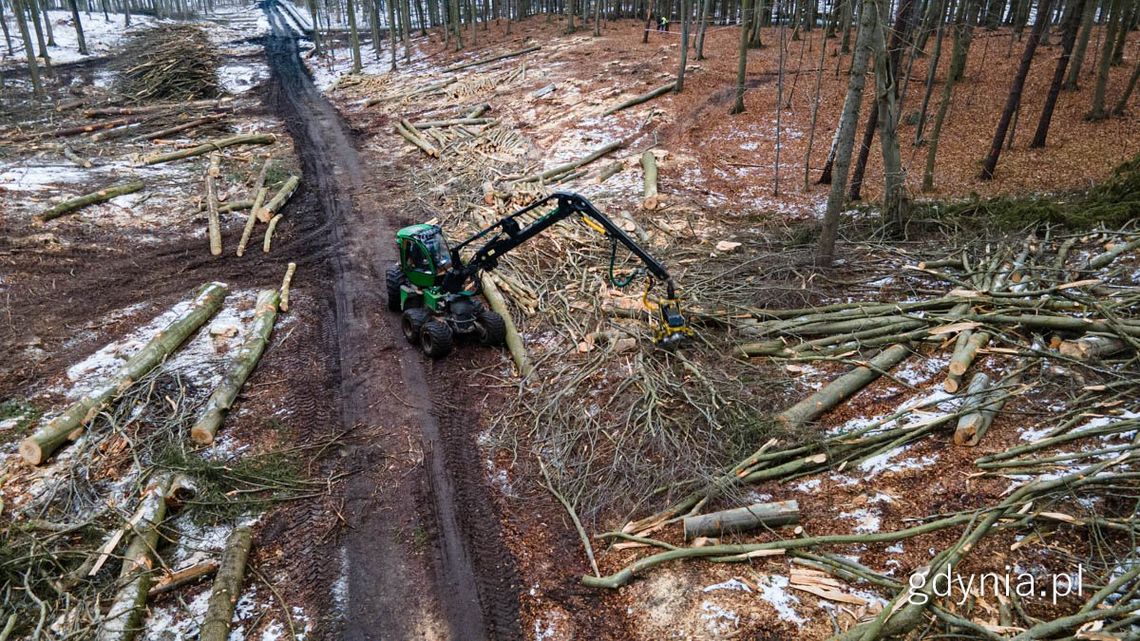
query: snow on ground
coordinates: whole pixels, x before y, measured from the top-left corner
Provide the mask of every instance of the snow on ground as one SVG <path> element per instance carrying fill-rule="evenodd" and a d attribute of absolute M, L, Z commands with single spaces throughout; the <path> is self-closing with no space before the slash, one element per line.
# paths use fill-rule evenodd
<path fill-rule="evenodd" d="M 152 27 L 159 22 L 155 18 L 142 15 L 131 15 L 131 27 L 125 27 L 125 14 L 110 13 L 108 21 L 101 12 L 81 13 L 81 23 L 88 50 L 88 56 L 81 55 L 78 50 L 78 40 L 71 12 L 62 10 L 49 10 L 52 32 L 57 46 L 48 46 L 47 52 L 50 57 L 52 64 L 56 65 L 80 61 L 88 57 L 106 55 L 113 52 L 126 37 L 138 31 Z M 0 67 L 26 66 L 27 60 L 20 38 L 12 38 L 14 55 L 9 55 L 7 48 L 0 50 Z"/>
<path fill-rule="evenodd" d="M 228 294 L 222 308 L 203 329 L 197 332 L 162 365 L 163 370 L 176 374 L 183 382 L 203 390 L 212 389 L 221 378 L 221 367 L 225 357 L 241 343 L 244 328 L 252 316 L 256 294 L 255 290 L 240 290 Z M 124 337 L 110 343 L 67 369 L 65 382 L 54 389 L 72 400 L 82 397 L 111 376 L 161 330 L 190 308 L 192 299 L 182 301 Z"/>
<path fill-rule="evenodd" d="M 759 577 L 758 585 L 760 592 L 760 598 L 772 606 L 781 620 L 792 622 L 801 625 L 808 620 L 799 615 L 794 607 L 801 601 L 788 590 L 790 582 L 787 577 L 778 575 L 769 575 L 764 577 Z"/>

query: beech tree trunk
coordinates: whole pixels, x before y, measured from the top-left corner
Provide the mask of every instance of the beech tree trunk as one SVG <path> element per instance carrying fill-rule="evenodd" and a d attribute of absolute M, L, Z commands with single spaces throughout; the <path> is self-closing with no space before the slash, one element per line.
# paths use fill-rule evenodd
<path fill-rule="evenodd" d="M 252 530 L 248 527 L 238 527 L 228 537 L 199 634 L 199 641 L 226 641 L 229 635 L 231 622 L 236 604 L 240 596 L 247 561 L 252 542 Z"/>
<path fill-rule="evenodd" d="M 1081 21 L 1079 38 L 1072 56 L 1068 74 L 1063 86 L 1064 90 L 1073 91 L 1079 88 L 1079 77 L 1094 24 L 1094 20 L 1098 2 L 1086 2 Z"/>
<path fill-rule="evenodd" d="M 221 156 L 219 152 L 212 152 L 209 157 L 209 164 L 205 178 L 208 221 L 208 232 L 210 252 L 213 256 L 221 255 L 223 249 L 218 204 L 216 181 L 220 173 Z"/>
<path fill-rule="evenodd" d="M 878 121 L 884 178 L 884 195 L 881 209 L 883 218 L 897 230 L 902 230 L 905 226 L 909 210 L 905 188 L 905 171 L 902 166 L 897 130 L 899 116 L 897 74 L 899 61 L 886 50 L 885 19 L 889 12 L 889 3 L 882 0 L 873 0 L 879 13 L 879 28 L 875 40 L 876 53 L 875 76 L 878 112 Z M 905 10 L 910 11 L 905 1 L 900 7 L 900 13 Z"/>
<path fill-rule="evenodd" d="M 101 621 L 94 636 L 97 641 L 131 641 L 141 629 L 153 573 L 153 552 L 158 544 L 159 534 L 158 528 L 166 517 L 166 500 L 172 488 L 172 476 L 166 473 L 147 489 L 142 499 L 139 512 L 142 518 L 132 519 L 134 532 L 124 556 L 119 580 L 122 586 L 117 593 L 107 613 Z"/>
<path fill-rule="evenodd" d="M 197 443 L 204 445 L 212 444 L 225 415 L 232 406 L 245 382 L 256 367 L 269 341 L 275 321 L 281 292 L 274 290 L 262 290 L 258 296 L 254 316 L 242 345 L 227 368 L 221 382 L 209 399 L 201 416 L 191 429 L 191 438 Z"/>
<path fill-rule="evenodd" d="M 198 146 L 173 152 L 143 157 L 142 163 L 148 165 L 158 164 L 205 154 L 235 145 L 254 145 L 273 144 L 277 139 L 274 134 L 243 134 L 215 140 Z"/>
<path fill-rule="evenodd" d="M 877 11 L 868 10 L 865 2 L 860 2 L 860 23 L 847 91 L 837 135 L 836 157 L 833 164 L 831 188 L 817 246 L 815 261 L 817 266 L 829 267 L 834 260 L 835 244 L 838 233 L 839 218 L 846 204 L 846 187 L 857 122 L 864 89 L 868 61 L 872 47 L 872 33 L 876 27 Z"/>
<path fill-rule="evenodd" d="M 752 18 L 751 16 L 753 3 L 757 0 L 743 0 L 741 15 L 741 31 L 738 55 L 737 76 L 734 106 L 728 112 L 731 116 L 745 111 L 744 99 L 746 76 L 749 30 Z"/>
<path fill-rule="evenodd" d="M 32 83 L 34 96 L 42 98 L 44 93 L 38 66 L 30 35 L 24 8 L 23 0 L 11 0 L 16 21 L 24 46 L 28 65 L 29 77 Z"/>
<path fill-rule="evenodd" d="M 965 66 L 969 42 L 969 32 L 972 28 L 973 16 L 978 7 L 977 0 L 965 0 L 955 20 L 955 33 L 953 50 L 950 67 L 942 91 L 939 108 L 934 121 L 925 162 L 922 187 L 923 191 L 931 191 L 934 187 L 934 171 L 941 131 L 949 108 L 955 83 Z"/>
<path fill-rule="evenodd" d="M 701 536 L 718 537 L 727 534 L 751 530 L 763 527 L 773 527 L 798 523 L 799 519 L 799 510 L 797 500 L 769 503 L 758 503 L 743 507 L 683 518 L 683 529 L 685 541 L 689 541 Z"/>
<path fill-rule="evenodd" d="M 1087 116 L 1089 120 L 1102 120 L 1108 116 L 1105 108 L 1106 92 L 1113 52 L 1112 44 L 1118 28 L 1126 28 L 1126 24 L 1122 26 L 1123 0 L 1113 0 L 1111 14 L 1106 28 L 1105 39 L 1101 51 L 1101 55 L 1098 65 L 1096 81 L 1091 109 Z"/>
<path fill-rule="evenodd" d="M 87 423 L 101 410 L 147 373 L 163 361 L 193 333 L 219 310 L 227 292 L 227 285 L 215 282 L 207 284 L 200 288 L 189 309 L 156 334 L 145 346 L 124 363 L 117 373 L 86 396 L 72 404 L 62 413 L 22 441 L 19 447 L 20 456 L 29 464 L 39 465 L 66 441 L 78 438 Z"/>
<path fill-rule="evenodd" d="M 144 186 L 143 181 L 133 181 L 128 183 L 112 186 L 75 198 L 64 201 L 45 211 L 35 216 L 34 220 L 39 223 L 44 223 L 74 212 L 89 205 L 105 202 L 119 196 L 140 191 Z"/>
<path fill-rule="evenodd" d="M 1113 114 L 1119 116 L 1124 114 L 1129 100 L 1136 87 L 1138 80 L 1140 80 L 1140 60 L 1138 60 L 1134 68 L 1124 92 L 1121 95 L 1113 111 Z"/>
<path fill-rule="evenodd" d="M 912 354 L 908 344 L 896 344 L 883 350 L 868 362 L 867 366 L 859 366 L 828 384 L 800 402 L 780 413 L 777 418 L 785 427 L 792 428 L 801 426 L 817 418 L 844 400 L 850 397 L 878 378 L 884 372 L 889 370 Z"/>
<path fill-rule="evenodd" d="M 1013 114 L 1019 107 L 1022 93 L 1032 62 L 1034 54 L 1041 39 L 1042 33 L 1048 21 L 1052 0 L 1043 0 L 1038 7 L 1037 18 L 1026 44 L 1021 61 L 1013 82 L 995 132 L 989 153 L 984 160 L 980 177 L 983 181 L 992 179 L 1003 147 Z"/>
<path fill-rule="evenodd" d="M 1071 5 L 1067 8 L 1067 12 L 1063 27 L 1062 50 L 1057 62 L 1054 73 L 1033 140 L 1030 144 L 1030 148 L 1040 148 L 1045 146 L 1051 120 L 1062 85 L 1076 39 L 1079 22 L 1086 0 L 1073 0 Z"/>

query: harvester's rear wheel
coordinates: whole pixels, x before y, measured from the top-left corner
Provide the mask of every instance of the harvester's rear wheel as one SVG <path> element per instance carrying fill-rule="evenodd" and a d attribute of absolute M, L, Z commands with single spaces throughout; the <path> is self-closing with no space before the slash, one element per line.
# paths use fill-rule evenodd
<path fill-rule="evenodd" d="M 506 332 L 506 325 L 502 316 L 496 312 L 484 309 L 479 314 L 476 321 L 476 326 L 478 330 L 480 343 L 484 345 L 497 346 L 505 344 Z"/>
<path fill-rule="evenodd" d="M 434 359 L 442 358 L 451 351 L 453 344 L 453 333 L 451 329 L 446 323 L 436 320 L 431 320 L 423 325 L 420 335 L 420 343 L 425 354 Z"/>
<path fill-rule="evenodd" d="M 411 344 L 416 344 L 420 341 L 421 331 L 429 317 L 429 313 L 426 309 L 417 307 L 408 309 L 403 312 L 401 323 L 402 330 L 405 337 Z"/>
<path fill-rule="evenodd" d="M 388 268 L 386 274 L 387 296 L 387 306 L 389 311 L 398 312 L 401 310 L 401 290 L 405 277 L 398 265 L 395 265 Z"/>

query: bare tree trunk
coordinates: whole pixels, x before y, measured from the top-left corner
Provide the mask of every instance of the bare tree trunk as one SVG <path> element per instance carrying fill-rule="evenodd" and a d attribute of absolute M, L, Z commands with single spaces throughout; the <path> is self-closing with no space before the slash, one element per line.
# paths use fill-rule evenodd
<path fill-rule="evenodd" d="M 36 97 L 42 98 L 44 94 L 43 86 L 40 77 L 38 64 L 32 44 L 23 5 L 23 0 L 12 0 L 14 13 L 19 31 L 24 44 L 26 56 L 28 61 L 29 76 L 33 86 L 33 92 Z"/>
<path fill-rule="evenodd" d="M 808 191 L 810 184 L 810 159 L 817 125 L 823 70 L 826 59 L 827 38 L 826 33 L 820 40 L 820 55 L 813 97 L 811 121 L 804 158 L 803 190 Z"/>
<path fill-rule="evenodd" d="M 1029 146 L 1033 148 L 1040 148 L 1045 146 L 1049 128 L 1054 110 L 1061 88 L 1076 39 L 1079 22 L 1086 0 L 1073 0 L 1068 8 L 1063 28 L 1062 51 L 1059 57 L 1033 140 Z"/>
<path fill-rule="evenodd" d="M 1113 114 L 1119 116 L 1124 114 L 1128 102 L 1140 78 L 1140 60 L 1138 60 L 1130 77 L 1129 82 L 1125 90 L 1120 97 L 1113 111 Z"/>
<path fill-rule="evenodd" d="M 235 529 L 228 538 L 201 627 L 199 637 L 200 641 L 225 641 L 229 637 L 231 622 L 236 604 L 240 596 L 247 561 L 252 542 L 252 533 L 248 525 Z"/>
<path fill-rule="evenodd" d="M 1098 3 L 1094 1 L 1086 2 L 1081 20 L 1080 35 L 1071 59 L 1067 77 L 1062 88 L 1069 91 L 1077 90 L 1079 85 L 1079 76 L 1084 60 L 1094 23 L 1094 19 Z"/>
<path fill-rule="evenodd" d="M 744 98 L 747 62 L 749 30 L 751 20 L 750 16 L 754 0 L 743 0 L 741 15 L 741 32 L 737 72 L 736 94 L 734 105 L 729 111 L 730 115 L 741 113 L 745 111 Z"/>
<path fill-rule="evenodd" d="M 319 15 L 316 0 L 308 0 L 308 5 L 312 23 L 311 35 L 314 46 L 314 51 L 318 56 L 322 53 L 320 36 L 319 31 Z"/>
<path fill-rule="evenodd" d="M 871 148 L 876 130 L 879 128 L 880 114 L 879 100 L 875 100 L 872 104 L 865 126 L 864 135 L 852 176 L 849 195 L 850 200 L 860 200 L 862 186 Z M 913 10 L 914 0 L 900 0 L 900 2 L 888 46 L 888 58 L 892 67 L 897 69 L 901 59 L 901 52 L 909 30 L 910 14 Z M 887 23 L 889 12 L 880 14 L 877 19 L 883 29 Z M 897 100 L 898 94 L 898 85 L 891 85 Z"/>
<path fill-rule="evenodd" d="M 1111 13 L 1106 30 L 1104 44 L 1099 61 L 1091 111 L 1086 117 L 1090 120 L 1100 120 L 1106 118 L 1108 114 L 1105 109 L 1105 97 L 1112 58 L 1112 44 L 1118 28 L 1127 28 L 1122 23 L 1123 4 L 1122 0 L 1113 0 Z"/>
<path fill-rule="evenodd" d="M 978 7 L 977 0 L 965 0 L 955 20 L 955 30 L 954 47 L 951 62 L 943 88 L 938 111 L 935 118 L 928 147 L 924 171 L 922 189 L 927 192 L 934 188 L 933 178 L 936 158 L 941 132 L 951 101 L 953 90 L 957 79 L 962 75 L 961 71 L 965 66 L 969 43 L 969 33 L 972 28 L 974 14 Z"/>
<path fill-rule="evenodd" d="M 871 51 L 872 32 L 876 27 L 877 13 L 861 3 L 860 24 L 847 92 L 837 134 L 838 142 L 829 197 L 816 251 L 815 262 L 818 266 L 830 266 L 833 262 L 840 215 L 845 205 L 846 187 L 857 122 L 864 89 L 868 61 Z"/>
<path fill-rule="evenodd" d="M 696 47 L 696 60 L 700 61 L 705 59 L 703 51 L 710 7 L 712 0 L 703 0 L 701 7 L 701 15 Z"/>
<path fill-rule="evenodd" d="M 873 0 L 880 17 L 878 21 L 879 27 L 874 40 L 876 56 L 875 76 L 878 110 L 880 115 L 878 121 L 884 178 L 884 192 L 881 216 L 898 230 L 904 229 L 908 215 L 908 199 L 905 192 L 905 171 L 902 166 L 897 130 L 897 124 L 899 120 L 897 85 L 897 60 L 892 60 L 886 48 L 885 18 L 889 13 L 889 2 L 884 4 L 885 0 Z"/>
<path fill-rule="evenodd" d="M 935 47 L 930 60 L 924 94 L 915 132 L 914 145 L 918 147 L 922 142 L 922 136 L 925 126 L 929 104 L 932 94 L 938 66 L 940 60 L 945 32 L 946 19 L 945 6 L 939 13 L 936 35 Z M 948 5 L 947 0 L 943 0 L 942 5 Z M 950 6 L 953 11 L 953 5 L 951 1 Z"/>
<path fill-rule="evenodd" d="M 690 17 L 691 9 L 691 4 L 690 0 L 682 0 L 681 19 L 681 27 L 682 31 L 681 36 L 680 61 L 676 84 L 674 90 L 677 94 L 682 93 L 685 74 L 685 68 L 687 64 L 687 58 L 689 46 Z"/>
<path fill-rule="evenodd" d="M 353 61 L 352 68 L 352 73 L 360 73 L 362 70 L 362 59 L 360 45 L 360 39 L 357 26 L 356 15 L 355 0 L 346 0 L 351 52 Z"/>
<path fill-rule="evenodd" d="M 1032 62 L 1033 56 L 1040 41 L 1041 35 L 1049 18 L 1049 10 L 1053 0 L 1043 0 L 1038 9 L 1037 18 L 1025 47 L 1019 68 L 1016 74 L 991 144 L 990 152 L 984 160 L 980 177 L 983 181 L 992 179 L 1004 144 L 1006 135 L 1013 115 L 1020 105 L 1021 96 Z"/>
<path fill-rule="evenodd" d="M 78 9 L 77 0 L 69 0 L 69 4 L 71 11 L 77 38 L 78 50 L 81 55 L 88 55 L 88 51 L 82 26 L 80 15 Z"/>

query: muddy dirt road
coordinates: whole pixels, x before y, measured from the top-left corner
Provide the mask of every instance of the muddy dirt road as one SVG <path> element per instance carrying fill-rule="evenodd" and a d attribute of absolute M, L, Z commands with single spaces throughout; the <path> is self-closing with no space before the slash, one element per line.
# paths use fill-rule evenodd
<path fill-rule="evenodd" d="M 274 33 L 265 44 L 271 73 L 268 95 L 270 106 L 284 120 L 301 159 L 308 190 L 315 194 L 324 223 L 311 233 L 322 235 L 310 245 L 322 247 L 335 275 L 329 289 L 335 303 L 334 335 L 328 339 L 339 358 L 338 402 L 342 426 L 355 428 L 344 452 L 354 473 L 346 494 L 344 517 L 348 520 L 339 548 L 325 555 L 327 563 L 340 556 L 347 576 L 347 599 L 342 626 L 344 639 L 402 639 L 406 638 L 505 639 L 519 638 L 517 593 L 507 553 L 499 541 L 497 521 L 489 514 L 473 519 L 458 511 L 489 506 L 476 449 L 462 451 L 464 443 L 473 442 L 467 425 L 433 409 L 452 405 L 455 387 L 446 382 L 454 366 L 430 364 L 399 335 L 398 317 L 384 312 L 383 269 L 395 259 L 393 239 L 397 203 L 384 197 L 385 186 L 400 181 L 395 166 L 362 168 L 353 140 L 339 114 L 314 86 L 299 57 L 299 36 L 277 6 L 265 5 Z"/>

